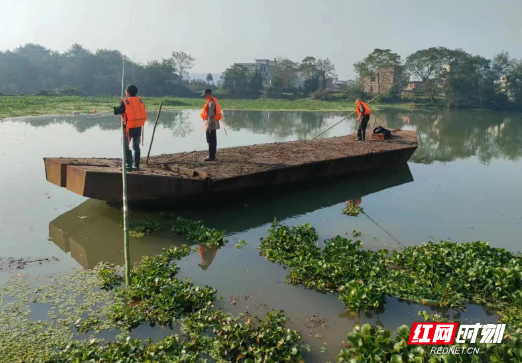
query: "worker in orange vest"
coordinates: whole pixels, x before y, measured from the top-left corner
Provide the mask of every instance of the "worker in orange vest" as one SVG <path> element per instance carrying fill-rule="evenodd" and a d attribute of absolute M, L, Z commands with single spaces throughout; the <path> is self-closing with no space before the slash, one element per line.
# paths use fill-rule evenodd
<path fill-rule="evenodd" d="M 359 125 L 357 132 L 358 141 L 365 140 L 365 134 L 368 122 L 369 122 L 371 111 L 367 104 L 359 99 L 357 99 L 356 102 L 356 111 L 358 115 L 358 117 L 357 121 Z"/>
<path fill-rule="evenodd" d="M 213 97 L 211 89 L 206 89 L 201 96 L 205 96 L 206 102 L 201 113 L 201 117 L 205 124 L 205 128 L 206 136 L 207 141 L 209 150 L 209 156 L 203 160 L 205 161 L 216 161 L 217 139 L 216 130 L 220 128 L 219 122 L 223 117 L 221 109 L 217 100 Z"/>
<path fill-rule="evenodd" d="M 136 96 L 138 92 L 138 88 L 134 85 L 127 85 L 126 92 L 126 98 L 122 98 L 121 102 L 119 106 L 114 107 L 114 115 L 122 115 L 122 121 L 126 127 L 125 130 L 124 139 L 126 154 L 127 171 L 139 171 L 141 150 L 140 152 L 140 141 L 142 137 L 142 130 L 147 119 L 146 108 L 141 98 Z M 134 161 L 135 169 L 132 168 L 133 161 L 132 158 L 132 152 L 129 148 L 129 144 L 132 139 L 134 154 Z"/>

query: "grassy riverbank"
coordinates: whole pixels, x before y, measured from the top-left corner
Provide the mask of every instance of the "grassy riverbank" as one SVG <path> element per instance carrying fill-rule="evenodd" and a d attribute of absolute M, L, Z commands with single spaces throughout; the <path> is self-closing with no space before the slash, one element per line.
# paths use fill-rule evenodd
<path fill-rule="evenodd" d="M 75 112 L 87 113 L 100 112 L 111 112 L 113 107 L 119 103 L 119 97 L 107 97 L 103 96 L 95 97 L 63 96 L 0 96 L 0 118 L 53 114 L 71 114 Z M 279 110 L 294 111 L 315 111 L 338 112 L 352 111 L 354 107 L 353 102 L 345 99 L 326 101 L 306 99 L 291 100 L 275 99 L 223 99 L 219 101 L 223 109 L 246 110 L 268 110 L 275 111 Z M 198 98 L 156 97 L 144 97 L 148 110 L 157 110 L 161 101 L 166 109 L 197 109 L 203 106 L 203 100 Z M 443 107 L 439 104 L 421 104 L 420 103 L 379 104 L 378 108 L 402 108 L 407 109 Z"/>

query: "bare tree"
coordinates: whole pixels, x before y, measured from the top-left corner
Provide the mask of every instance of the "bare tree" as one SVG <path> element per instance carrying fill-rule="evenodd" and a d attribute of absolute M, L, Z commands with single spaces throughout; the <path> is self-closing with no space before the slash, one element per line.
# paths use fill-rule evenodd
<path fill-rule="evenodd" d="M 206 77 L 207 85 L 210 85 L 210 82 L 214 83 L 213 82 L 213 77 L 211 73 L 208 73 Z"/>
<path fill-rule="evenodd" d="M 188 77 L 188 71 L 194 66 L 195 60 L 191 55 L 181 51 L 177 52 L 172 52 L 172 56 L 171 58 L 175 67 L 179 74 L 179 84 L 181 84 L 184 78 Z"/>
<path fill-rule="evenodd" d="M 321 59 L 317 60 L 316 65 L 317 72 L 321 79 L 322 84 L 322 88 L 325 89 L 329 80 L 334 78 L 338 76 L 337 75 L 335 71 L 335 67 L 328 58 L 324 59 Z"/>

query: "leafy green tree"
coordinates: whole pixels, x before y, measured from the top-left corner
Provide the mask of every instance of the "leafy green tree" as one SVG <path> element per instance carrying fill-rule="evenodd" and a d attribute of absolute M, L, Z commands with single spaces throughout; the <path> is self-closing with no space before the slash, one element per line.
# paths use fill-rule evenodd
<path fill-rule="evenodd" d="M 64 85 L 67 86 L 76 87 L 87 94 L 96 94 L 97 85 L 92 75 L 95 74 L 96 67 L 95 64 L 95 55 L 87 49 L 78 44 L 74 44 L 63 54 L 64 58 L 63 73 Z"/>
<path fill-rule="evenodd" d="M 238 95 L 245 94 L 247 89 L 248 81 L 248 73 L 247 69 L 238 65 L 234 65 L 226 69 L 222 76 L 223 82 L 222 88 L 226 91 L 231 94 Z"/>
<path fill-rule="evenodd" d="M 270 71 L 272 75 L 272 83 L 274 87 L 280 88 L 281 92 L 289 92 L 293 90 L 294 86 L 294 82 L 297 76 L 298 64 L 290 60 L 285 58 L 278 59 L 277 65 L 271 67 Z"/>
<path fill-rule="evenodd" d="M 301 75 L 305 80 L 309 80 L 317 76 L 317 69 L 316 60 L 313 56 L 308 56 L 304 58 L 299 66 L 299 71 Z M 312 90 L 315 91 L 316 89 Z"/>
<path fill-rule="evenodd" d="M 449 49 L 442 47 L 433 47 L 431 48 L 417 51 L 406 58 L 405 66 L 408 71 L 411 72 L 413 77 L 418 79 L 423 82 L 422 89 L 425 95 L 430 98 L 433 103 L 435 95 L 440 91 L 441 78 L 440 76 L 445 67 L 448 62 L 449 53 Z"/>
<path fill-rule="evenodd" d="M 251 72 L 248 74 L 247 81 L 247 88 L 246 92 L 248 95 L 259 96 L 260 93 L 263 87 L 263 79 L 260 71 L 256 70 L 255 72 Z"/>
<path fill-rule="evenodd" d="M 451 108 L 456 107 L 463 107 L 468 108 L 472 107 L 493 108 L 498 108 L 505 104 L 506 100 L 505 95 L 500 94 L 495 84 L 496 79 L 495 74 L 491 68 L 491 61 L 479 56 L 473 56 L 459 49 L 450 51 L 448 67 L 440 74 L 443 81 L 443 89 L 447 105 Z"/>
<path fill-rule="evenodd" d="M 493 59 L 492 64 L 492 70 L 497 77 L 509 75 L 513 70 L 516 65 L 516 60 L 511 58 L 508 52 L 502 51 L 496 55 Z"/>
<path fill-rule="evenodd" d="M 361 61 L 354 64 L 356 72 L 361 80 L 365 77 L 374 77 L 377 83 L 377 93 L 380 93 L 384 83 L 389 81 L 396 71 L 397 67 L 401 65 L 401 57 L 396 53 L 391 52 L 389 49 L 377 49 L 377 48 Z"/>
<path fill-rule="evenodd" d="M 174 69 L 171 61 L 167 59 L 163 59 L 162 61 L 149 61 L 146 66 L 139 69 L 136 78 L 136 82 L 140 90 L 140 94 L 144 94 L 152 96 L 164 96 L 179 93 L 179 77 L 174 73 Z"/>
<path fill-rule="evenodd" d="M 522 107 L 522 61 L 516 61 L 508 76 L 508 87 L 511 95 L 515 103 L 518 107 Z"/>
<path fill-rule="evenodd" d="M 321 82 L 318 75 L 316 75 L 309 78 L 305 79 L 303 87 L 303 92 L 305 96 L 308 96 L 319 89 L 321 84 Z"/>

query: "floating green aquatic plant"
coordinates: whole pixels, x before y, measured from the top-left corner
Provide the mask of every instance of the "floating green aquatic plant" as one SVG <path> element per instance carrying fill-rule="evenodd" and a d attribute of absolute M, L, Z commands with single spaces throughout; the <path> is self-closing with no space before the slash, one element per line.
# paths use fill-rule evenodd
<path fill-rule="evenodd" d="M 142 238 L 146 235 L 163 228 L 163 224 L 159 222 L 150 220 L 137 220 L 133 221 L 129 221 L 129 236 L 137 238 Z M 121 222 L 118 226 L 124 226 Z"/>
<path fill-rule="evenodd" d="M 164 324 L 171 322 L 185 313 L 196 311 L 205 307 L 213 302 L 217 291 L 213 288 L 196 286 L 189 281 L 181 281 L 175 277 L 180 268 L 173 262 L 191 253 L 192 249 L 187 246 L 165 249 L 159 256 L 145 256 L 131 272 L 131 285 L 117 291 L 122 300 L 112 306 L 109 316 L 113 320 L 122 324 L 128 328 L 133 328 L 143 322 L 156 322 Z"/>
<path fill-rule="evenodd" d="M 336 359 L 338 363 L 378 362 L 397 363 L 403 362 L 422 363 L 434 363 L 467 362 L 471 363 L 482 362 L 499 363 L 518 362 L 522 361 L 522 336 L 517 332 L 507 335 L 503 340 L 503 344 L 490 344 L 472 343 L 445 345 L 439 347 L 450 348 L 474 348 L 478 349 L 479 354 L 454 354 L 450 352 L 445 354 L 431 354 L 432 349 L 436 349 L 440 346 L 407 345 L 411 327 L 403 325 L 394 332 L 375 326 L 366 324 L 362 326 L 356 325 L 353 331 L 348 334 L 347 339 L 350 347 L 343 349 Z M 423 315 L 425 320 L 432 322 L 437 321 L 441 322 L 446 320 L 442 319 L 437 315 L 428 315 L 425 311 L 418 314 Z"/>
<path fill-rule="evenodd" d="M 357 216 L 364 210 L 362 209 L 364 208 L 360 207 L 354 203 L 350 202 L 348 202 L 346 207 L 343 209 L 342 213 L 349 216 Z"/>
<path fill-rule="evenodd" d="M 7 362 L 40 362 L 42 357 L 52 351 L 58 346 L 64 346 L 76 339 L 81 342 L 91 340 L 94 334 L 103 330 L 116 329 L 116 324 L 107 318 L 110 308 L 118 299 L 113 292 L 101 289 L 103 282 L 98 276 L 98 269 L 90 270 L 81 269 L 70 273 L 61 273 L 47 277 L 43 276 L 37 279 L 38 287 L 34 287 L 33 283 L 27 275 L 16 275 L 6 282 L 0 289 L 0 355 L 2 363 Z M 81 331 L 91 330 L 91 334 L 75 337 L 75 326 Z M 41 311 L 37 318 L 33 315 L 32 310 Z"/>
<path fill-rule="evenodd" d="M 428 302 L 451 307 L 460 307 L 468 303 L 486 304 L 495 307 L 512 305 L 522 309 L 522 257 L 500 248 L 493 248 L 483 242 L 461 243 L 445 241 L 438 243 L 425 243 L 421 246 L 408 247 L 401 251 L 394 251 L 390 254 L 388 250 L 370 251 L 363 250 L 361 241 L 354 242 L 339 236 L 325 241 L 324 249 L 317 246 L 318 237 L 316 231 L 308 224 L 296 227 L 283 226 L 275 220 L 268 234 L 261 242 L 260 250 L 269 260 L 287 265 L 290 269 L 289 282 L 318 290 L 338 293 L 339 298 L 350 308 L 368 310 L 377 307 L 385 302 L 386 295 L 421 303 Z"/>
<path fill-rule="evenodd" d="M 173 222 L 171 229 L 175 234 L 185 234 L 190 241 L 194 243 L 202 244 L 208 247 L 220 247 L 229 241 L 224 239 L 226 232 L 217 230 L 212 228 L 208 228 L 200 221 L 189 220 L 179 217 L 177 217 Z"/>

